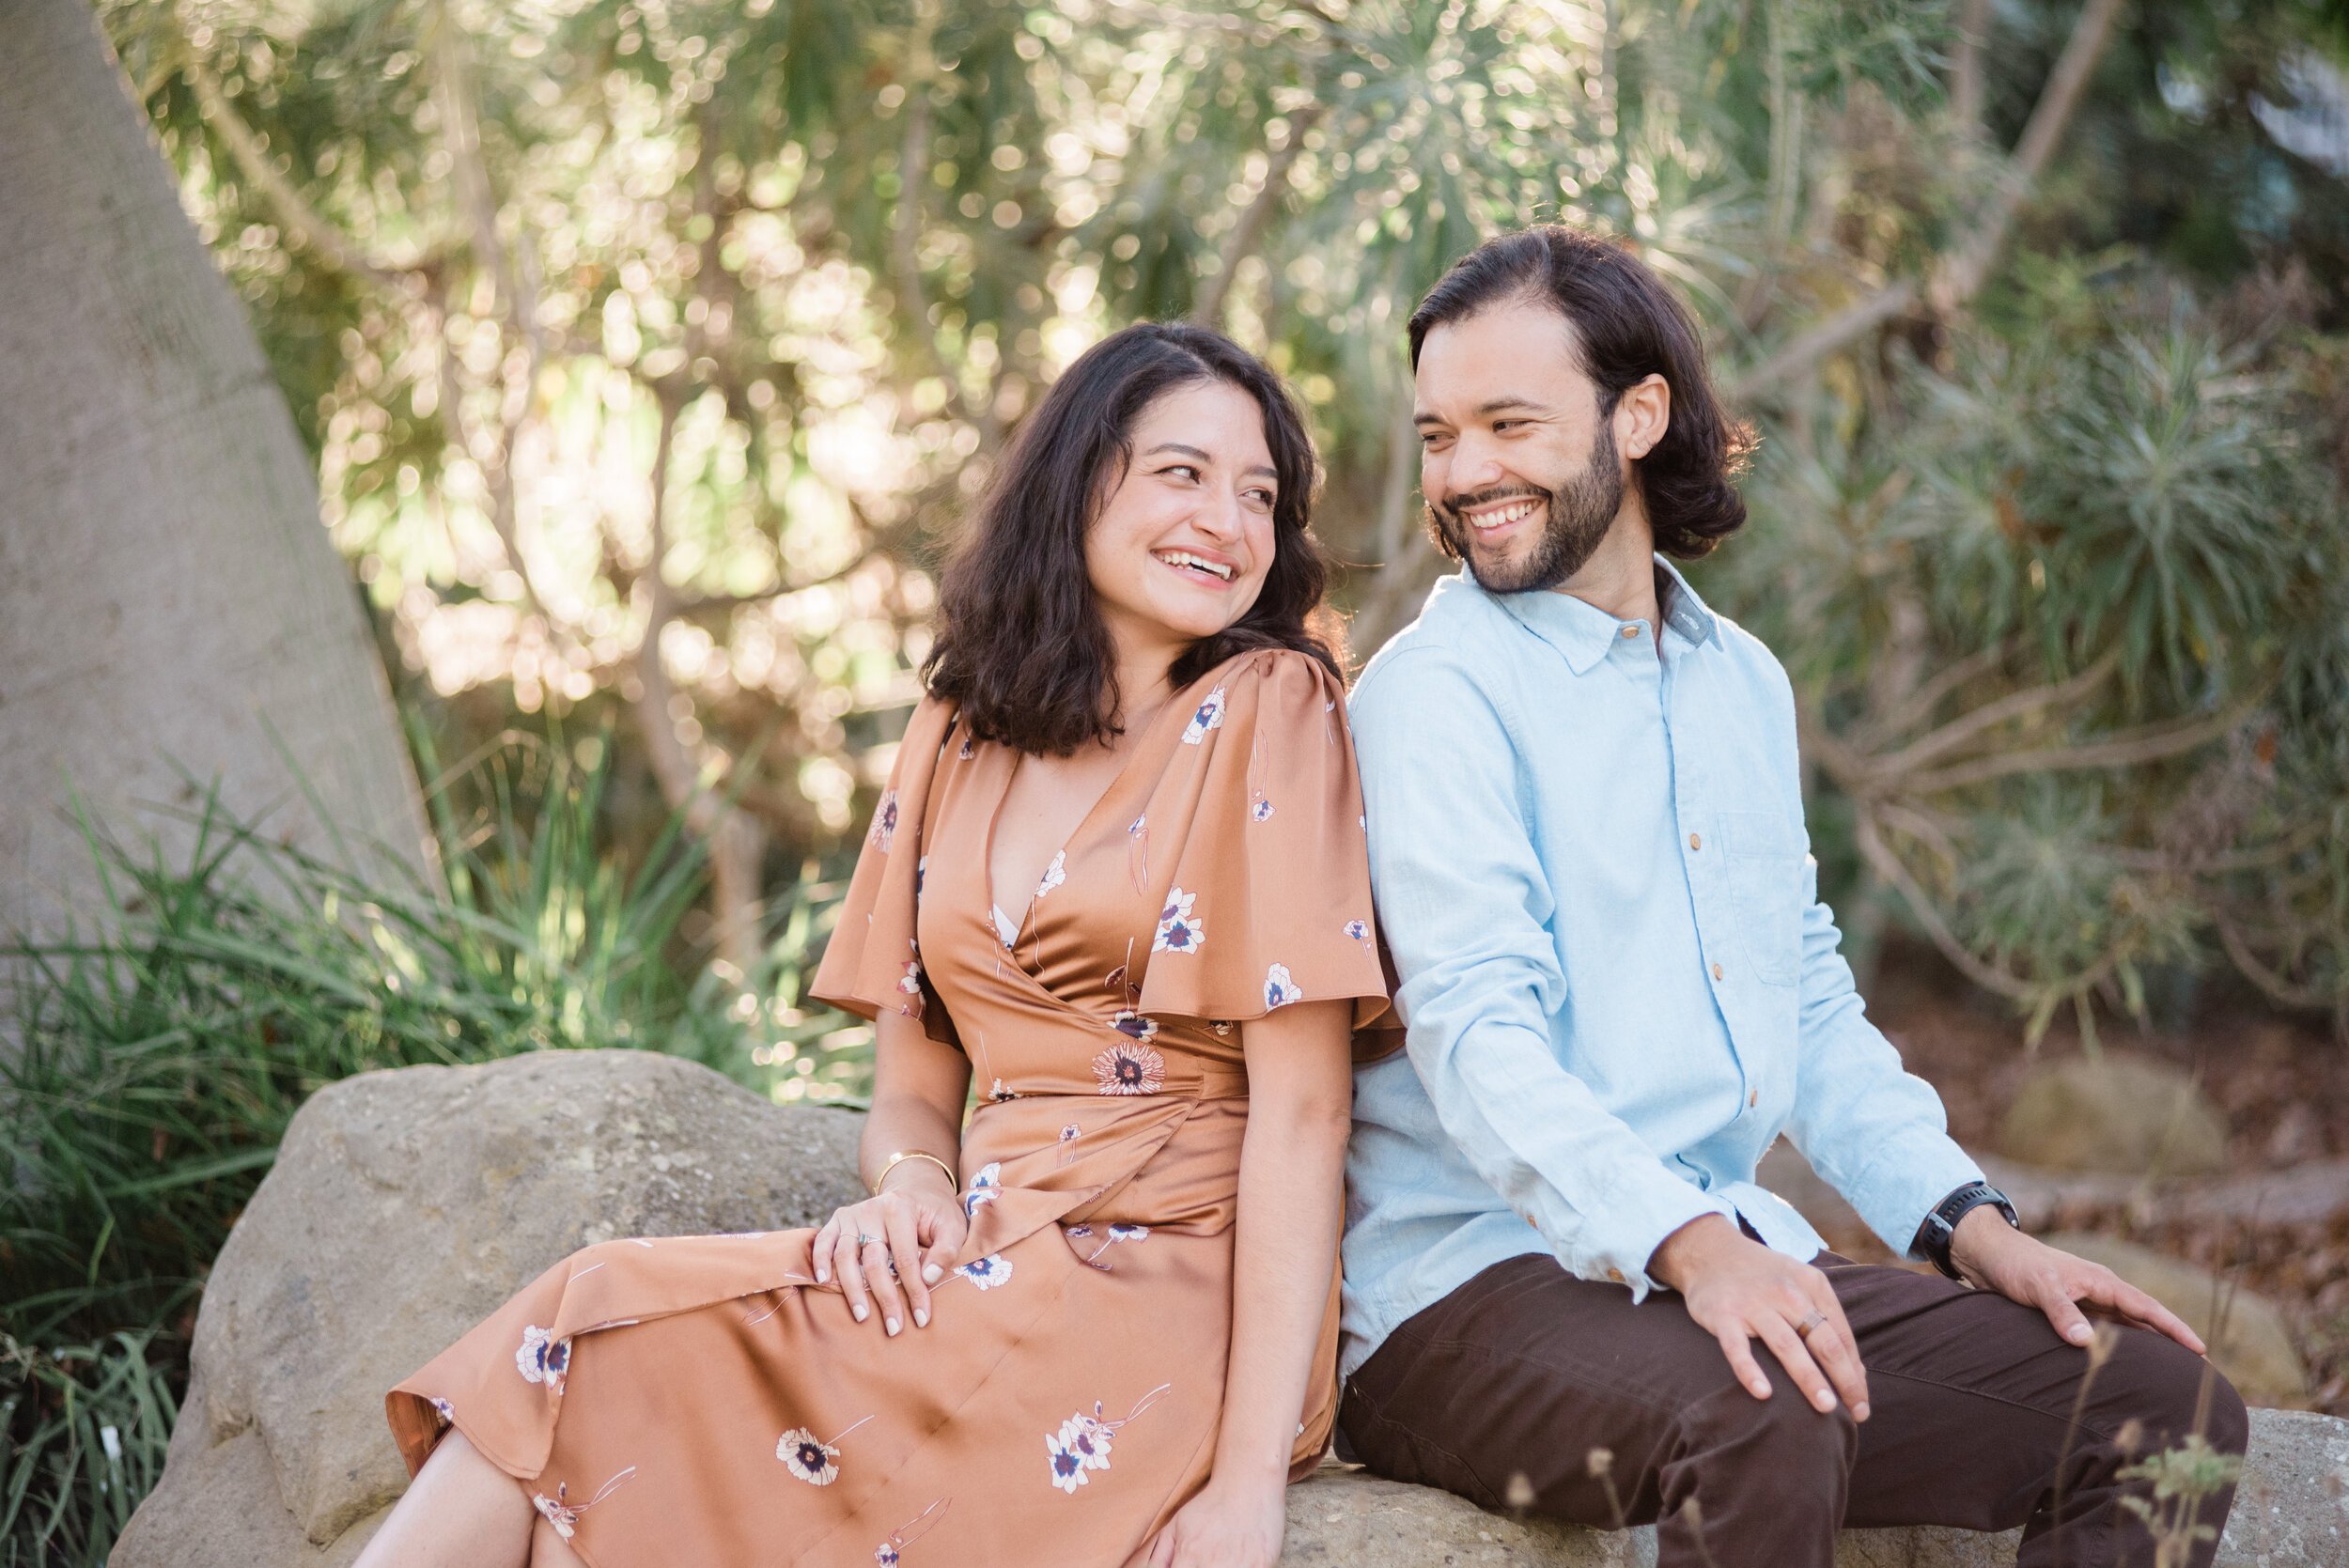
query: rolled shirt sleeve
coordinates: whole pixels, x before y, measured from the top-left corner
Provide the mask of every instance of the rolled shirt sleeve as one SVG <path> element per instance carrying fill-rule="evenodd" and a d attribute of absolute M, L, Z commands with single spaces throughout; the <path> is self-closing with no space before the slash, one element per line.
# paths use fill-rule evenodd
<path fill-rule="evenodd" d="M 1408 649 L 1384 662 L 1356 693 L 1352 710 L 1368 808 L 1373 887 L 1401 985 L 1396 1002 L 1408 1027 L 1408 1054 L 1444 1131 L 1481 1177 L 1536 1229 L 1566 1268 L 1583 1279 L 1622 1281 L 1640 1297 L 1654 1286 L 1645 1267 L 1663 1238 L 1706 1213 L 1735 1219 L 1733 1206 L 1671 1172 L 1660 1157 L 1563 1064 L 1551 1027 L 1566 1011 L 1566 981 L 1554 948 L 1552 891 L 1532 843 L 1511 721 L 1440 647 Z"/>

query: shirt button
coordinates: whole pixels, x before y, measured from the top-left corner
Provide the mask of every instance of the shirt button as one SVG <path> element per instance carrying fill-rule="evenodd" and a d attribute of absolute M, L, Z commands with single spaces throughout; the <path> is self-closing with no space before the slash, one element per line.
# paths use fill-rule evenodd
<path fill-rule="evenodd" d="M 1719 983 L 1724 979 L 1724 971 L 1722 967 L 1719 963 L 1716 962 L 1711 965 L 1711 973 L 1714 980 Z"/>
<path fill-rule="evenodd" d="M 1636 637 L 1639 633 L 1639 628 L 1634 625 L 1626 625 L 1621 629 L 1620 635 L 1626 640 Z"/>
<path fill-rule="evenodd" d="M 1693 832 L 1689 835 L 1688 841 L 1691 850 L 1701 850 L 1702 845 L 1701 834 Z"/>

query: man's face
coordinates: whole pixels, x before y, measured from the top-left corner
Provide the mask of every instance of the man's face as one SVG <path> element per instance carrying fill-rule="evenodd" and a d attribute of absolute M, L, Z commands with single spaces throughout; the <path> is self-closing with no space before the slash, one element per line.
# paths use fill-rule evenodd
<path fill-rule="evenodd" d="M 1510 300 L 1432 330 L 1423 340 L 1416 374 L 1415 422 L 1423 442 L 1422 487 L 1433 525 L 1487 591 L 1508 593 L 1553 589 L 1572 578 L 1595 551 L 1622 507 L 1626 480 L 1609 418 L 1600 414 L 1596 386 L 1581 369 L 1572 327 L 1562 313 L 1539 300 Z"/>

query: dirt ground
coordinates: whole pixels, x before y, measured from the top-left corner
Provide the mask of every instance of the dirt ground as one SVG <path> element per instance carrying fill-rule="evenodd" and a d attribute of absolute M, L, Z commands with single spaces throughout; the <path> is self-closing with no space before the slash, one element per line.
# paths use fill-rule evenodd
<path fill-rule="evenodd" d="M 2160 1057 L 2194 1073 L 2230 1126 L 2230 1167 L 2236 1172 L 2284 1170 L 2305 1161 L 2349 1157 L 2349 1047 L 2334 1037 L 2327 1020 L 2282 1017 L 2248 997 L 2228 995 L 2202 1003 L 2182 1031 L 2140 1030 L 2129 1023 L 2102 1027 L 2103 1045 Z M 2310 1369 L 2314 1408 L 2349 1416 L 2349 1212 L 2316 1225 L 2195 1224 L 2143 1219 L 2118 1206 L 2082 1206 L 2062 1214 L 2059 1226 L 2113 1234 L 2188 1259 L 2279 1303 Z M 1935 1084 L 1948 1106 L 1952 1133 L 1970 1149 L 1997 1152 L 1997 1130 L 2011 1093 L 2033 1061 L 2024 1047 L 2019 1019 L 1959 980 L 1932 955 L 1903 951 L 1889 958 L 1869 988 L 1870 1014 L 1900 1048 L 1910 1068 Z M 2037 1048 L 2043 1057 L 2077 1053 L 2082 1044 L 2068 1021 L 2054 1028 Z"/>

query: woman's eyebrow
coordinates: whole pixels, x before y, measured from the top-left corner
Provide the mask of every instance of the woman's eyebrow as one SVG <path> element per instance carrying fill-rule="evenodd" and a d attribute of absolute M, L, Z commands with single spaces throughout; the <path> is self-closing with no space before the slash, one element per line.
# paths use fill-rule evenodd
<path fill-rule="evenodd" d="M 1204 463 L 1211 463 L 1212 459 L 1209 454 L 1201 449 L 1179 442 L 1166 442 L 1148 449 L 1143 456 L 1152 457 L 1163 452 L 1171 452 L 1189 456 Z"/>

